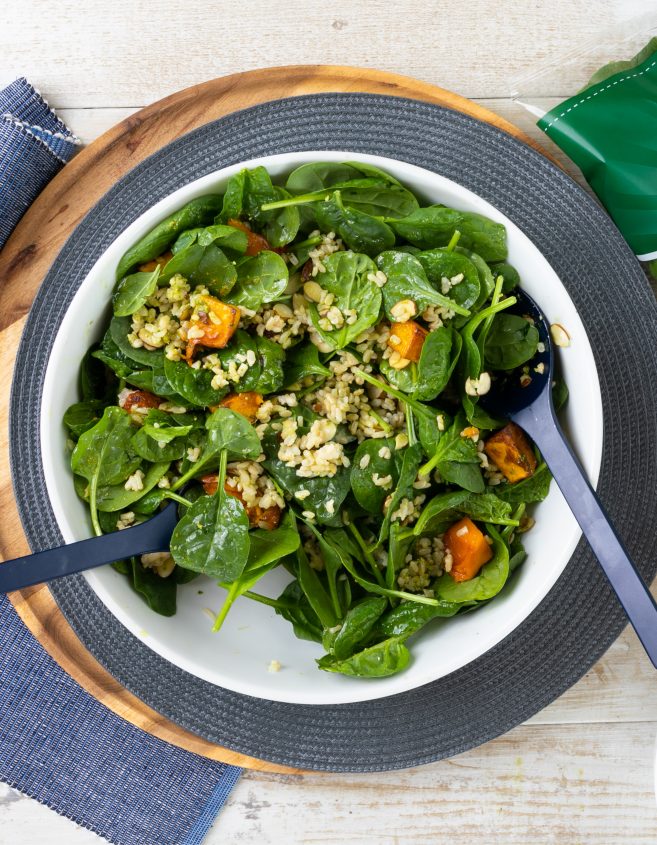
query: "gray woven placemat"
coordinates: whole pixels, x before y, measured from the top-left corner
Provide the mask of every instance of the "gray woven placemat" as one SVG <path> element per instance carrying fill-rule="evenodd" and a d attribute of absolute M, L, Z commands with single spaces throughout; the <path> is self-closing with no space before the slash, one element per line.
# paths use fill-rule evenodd
<path fill-rule="evenodd" d="M 608 217 L 578 186 L 540 154 L 493 127 L 454 111 L 411 100 L 364 94 L 322 94 L 277 101 L 236 113 L 192 132 L 147 159 L 113 187 L 76 229 L 51 269 L 35 301 L 18 356 L 12 396 L 10 444 L 16 493 L 26 534 L 34 550 L 59 544 L 62 540 L 47 498 L 40 456 L 39 409 L 43 374 L 57 326 L 89 267 L 125 227 L 158 200 L 192 180 L 230 164 L 263 155 L 307 149 L 340 149 L 398 158 L 445 175 L 490 201 L 525 231 L 559 274 L 580 312 L 597 358 L 604 408 L 605 444 L 599 491 L 645 578 L 652 578 L 656 571 L 657 521 L 651 503 L 657 484 L 657 399 L 650 388 L 657 365 L 657 307 L 637 262 Z M 153 653 L 117 623 L 80 576 L 62 580 L 50 587 L 60 607 L 87 649 L 127 688 L 171 720 L 204 737 L 245 754 L 304 768 L 343 771 L 368 771 L 412 766 L 462 752 L 506 731 L 538 712 L 582 676 L 619 634 L 625 619 L 588 549 L 581 543 L 565 572 L 545 600 L 515 632 L 481 658 L 449 676 L 408 693 L 355 705 L 309 706 L 262 701 L 221 689 L 187 674 Z"/>

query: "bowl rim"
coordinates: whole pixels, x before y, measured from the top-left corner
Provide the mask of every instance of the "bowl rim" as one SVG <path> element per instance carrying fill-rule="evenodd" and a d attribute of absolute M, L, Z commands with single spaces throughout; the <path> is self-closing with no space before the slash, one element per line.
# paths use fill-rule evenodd
<path fill-rule="evenodd" d="M 41 411 L 41 432 L 43 464 L 46 485 L 55 517 L 66 542 L 78 539 L 70 529 L 65 510 L 53 483 L 52 457 L 45 434 L 50 425 L 46 411 L 54 389 L 57 358 L 65 340 L 67 324 L 77 298 L 86 296 L 90 280 L 109 255 L 119 258 L 128 246 L 167 214 L 194 196 L 202 195 L 240 169 L 262 163 L 273 166 L 285 163 L 283 170 L 289 170 L 303 161 L 337 161 L 360 160 L 377 164 L 383 168 L 408 170 L 428 178 L 432 184 L 431 193 L 439 194 L 438 184 L 455 190 L 467 201 L 476 205 L 478 210 L 500 221 L 535 252 L 547 273 L 552 275 L 567 297 L 579 321 L 576 331 L 592 367 L 587 371 L 595 399 L 588 422 L 595 425 L 586 433 L 596 453 L 593 461 L 585 462 L 592 485 L 597 484 L 602 458 L 603 413 L 598 374 L 589 340 L 572 299 L 543 254 L 509 218 L 484 199 L 456 182 L 432 171 L 401 160 L 382 156 L 336 150 L 305 150 L 257 157 L 221 168 L 187 183 L 160 200 L 133 221 L 108 247 L 97 260 L 74 295 L 55 337 L 44 381 Z M 569 562 L 581 534 L 578 528 L 571 537 L 560 565 L 553 567 L 549 578 L 544 578 L 533 602 L 525 604 L 508 618 L 507 624 L 498 628 L 496 635 L 467 653 L 467 659 L 453 659 L 442 672 L 428 672 L 409 683 L 404 681 L 406 672 L 388 679 L 361 682 L 358 687 L 349 680 L 349 686 L 335 684 L 335 693 L 328 698 L 296 692 L 292 697 L 271 684 L 236 682 L 214 671 L 209 671 L 150 637 L 143 637 L 143 626 L 131 618 L 107 588 L 100 571 L 90 571 L 84 575 L 91 588 L 119 622 L 164 659 L 197 677 L 239 693 L 269 700 L 303 704 L 344 704 L 375 699 L 417 688 L 452 673 L 476 659 L 498 644 L 521 624 L 545 597 Z M 554 484 L 550 496 L 555 495 Z"/>

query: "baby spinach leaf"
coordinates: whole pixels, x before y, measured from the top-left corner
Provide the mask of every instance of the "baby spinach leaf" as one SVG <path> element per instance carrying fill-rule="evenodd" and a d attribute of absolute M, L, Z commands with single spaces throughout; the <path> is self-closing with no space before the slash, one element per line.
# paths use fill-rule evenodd
<path fill-rule="evenodd" d="M 226 299 L 230 304 L 241 305 L 252 310 L 257 310 L 262 304 L 276 301 L 284 292 L 288 283 L 288 272 L 286 262 L 277 254 L 268 250 L 264 250 L 257 255 L 243 259 L 237 264 L 237 282 Z"/>
<path fill-rule="evenodd" d="M 451 424 L 451 417 L 445 412 L 427 408 L 427 410 L 420 413 L 414 408 L 414 414 L 418 424 L 417 429 L 420 442 L 427 457 L 431 458 L 436 452 L 440 441 L 443 435 L 445 430 L 448 430 Z M 438 420 L 440 416 L 442 428 L 439 429 Z"/>
<path fill-rule="evenodd" d="M 215 218 L 215 224 L 226 224 L 228 220 L 232 219 L 236 220 L 241 218 L 243 214 L 243 200 L 246 177 L 246 170 L 244 169 L 230 177 L 227 183 L 220 212 Z"/>
<path fill-rule="evenodd" d="M 179 252 L 183 250 L 192 244 L 197 242 L 199 233 L 204 230 L 200 227 L 183 231 L 169 249 L 174 256 Z"/>
<path fill-rule="evenodd" d="M 221 610 L 217 616 L 212 631 L 218 631 L 235 600 L 249 590 L 269 571 L 280 563 L 286 556 L 295 552 L 300 544 L 300 538 L 296 528 L 295 517 L 289 509 L 284 515 L 278 528 L 271 531 L 256 529 L 249 532 L 250 544 L 248 560 L 243 573 L 230 584 L 224 585 L 228 592 Z"/>
<path fill-rule="evenodd" d="M 131 439 L 134 429 L 128 413 L 115 406 L 106 408 L 101 419 L 92 427 L 81 435 L 71 455 L 71 465 L 73 472 L 89 481 L 89 503 L 93 528 L 96 534 L 102 534 L 97 515 L 97 492 L 99 487 L 118 484 L 126 479 L 140 466 L 141 458 L 132 450 Z"/>
<path fill-rule="evenodd" d="M 128 250 L 121 259 L 117 268 L 116 279 L 121 279 L 135 266 L 149 261 L 160 256 L 176 239 L 181 232 L 210 222 L 216 214 L 223 202 L 222 197 L 218 195 L 208 195 L 194 199 L 162 221 Z"/>
<path fill-rule="evenodd" d="M 276 613 L 281 616 L 292 624 L 295 635 L 300 639 L 318 642 L 322 641 L 322 626 L 317 616 L 302 591 L 298 581 L 294 579 L 285 589 L 279 598 L 280 605 L 276 609 Z"/>
<path fill-rule="evenodd" d="M 330 370 L 320 362 L 317 347 L 311 343 L 301 343 L 287 351 L 284 364 L 284 371 L 285 375 L 284 382 L 285 386 L 297 384 L 308 377 L 313 377 L 317 380 L 323 380 L 330 376 Z"/>
<path fill-rule="evenodd" d="M 325 589 L 316 571 L 309 565 L 304 549 L 300 546 L 297 550 L 297 578 L 300 586 L 308 601 L 324 628 L 332 628 L 338 621 L 329 595 Z"/>
<path fill-rule="evenodd" d="M 252 572 L 273 562 L 278 562 L 288 555 L 296 552 L 300 544 L 300 537 L 296 527 L 296 522 L 293 512 L 287 508 L 278 527 L 274 530 L 254 529 L 250 531 L 250 547 L 248 560 L 245 572 Z"/>
<path fill-rule="evenodd" d="M 427 534 L 435 535 L 443 533 L 446 529 L 464 514 L 478 521 L 489 523 L 507 525 L 517 525 L 516 521 L 511 518 L 512 506 L 492 493 L 475 494 L 462 490 L 436 495 L 424 508 L 413 529 L 416 536 Z"/>
<path fill-rule="evenodd" d="M 361 174 L 356 168 L 347 163 L 329 162 L 309 162 L 298 167 L 289 174 L 285 186 L 290 195 L 305 194 L 321 190 L 358 178 Z"/>
<path fill-rule="evenodd" d="M 350 477 L 352 490 L 357 501 L 366 511 L 374 514 L 381 515 L 383 510 L 384 501 L 397 484 L 401 462 L 401 453 L 396 451 L 394 438 L 386 439 L 371 439 L 362 441 L 359 445 L 352 461 Z M 376 485 L 373 480 L 374 474 L 383 479 L 390 474 L 392 480 L 386 488 Z M 381 457 L 381 450 L 390 457 Z"/>
<path fill-rule="evenodd" d="M 152 490 L 169 469 L 170 463 L 167 459 L 160 462 L 142 466 L 145 473 L 140 490 L 126 490 L 123 483 L 108 485 L 99 485 L 96 494 L 96 503 L 99 511 L 124 511 L 136 503 Z"/>
<path fill-rule="evenodd" d="M 495 315 L 486 338 L 484 350 L 485 364 L 495 370 L 511 370 L 523 365 L 535 356 L 540 339 L 537 327 L 520 315 L 502 313 Z"/>
<path fill-rule="evenodd" d="M 355 252 L 371 256 L 375 256 L 383 250 L 391 249 L 396 241 L 394 233 L 387 224 L 374 217 L 344 205 L 339 191 L 335 191 L 328 201 L 318 202 L 314 207 L 320 230 L 328 232 L 333 231 L 344 242 L 347 247 Z"/>
<path fill-rule="evenodd" d="M 168 617 L 175 615 L 176 611 L 177 584 L 173 574 L 165 578 L 160 577 L 154 570 L 144 567 L 137 556 L 130 558 L 128 576 L 133 588 L 143 599 L 151 610 L 161 615 Z"/>
<path fill-rule="evenodd" d="M 413 387 L 412 396 L 420 400 L 427 401 L 435 399 L 445 388 L 454 371 L 460 354 L 462 341 L 458 332 L 447 326 L 442 326 L 430 332 L 425 339 L 416 371 L 416 377 Z"/>
<path fill-rule="evenodd" d="M 194 426 L 190 425 L 179 425 L 176 416 L 155 410 L 148 413 L 143 424 L 133 436 L 132 445 L 137 454 L 147 461 L 157 462 L 178 460 L 184 455 L 186 448 L 186 439 Z"/>
<path fill-rule="evenodd" d="M 222 367 L 225 371 L 229 371 L 232 364 L 236 369 L 245 361 L 250 350 L 255 357 L 255 363 L 250 366 L 238 382 L 231 384 L 231 389 L 238 393 L 248 391 L 256 391 L 262 374 L 262 368 L 257 343 L 258 338 L 239 328 L 226 347 L 215 351 Z"/>
<path fill-rule="evenodd" d="M 502 275 L 503 279 L 502 293 L 506 295 L 512 292 L 515 288 L 520 286 L 521 282 L 520 276 L 517 270 L 511 265 L 506 262 L 497 262 L 490 265 L 491 274 L 495 277 Z"/>
<path fill-rule="evenodd" d="M 276 392 L 282 387 L 284 379 L 283 362 L 285 358 L 285 353 L 281 345 L 264 337 L 257 336 L 256 341 L 256 352 L 261 368 L 261 372 L 257 382 L 253 389 L 262 394 Z"/>
<path fill-rule="evenodd" d="M 215 224 L 210 226 L 188 230 L 182 233 L 171 247 L 171 252 L 175 255 L 194 243 L 198 243 L 202 247 L 214 244 L 232 258 L 241 256 L 247 251 L 248 239 L 246 232 L 231 226 L 220 224 Z"/>
<path fill-rule="evenodd" d="M 518 482 L 501 484 L 494 488 L 496 496 L 511 505 L 541 501 L 546 498 L 549 492 L 552 476 L 546 464 L 542 462 L 530 477 Z"/>
<path fill-rule="evenodd" d="M 82 402 L 95 401 L 102 401 L 105 405 L 113 402 L 116 395 L 116 380 L 113 374 L 109 373 L 103 362 L 92 356 L 99 346 L 94 344 L 85 354 L 80 365 L 79 376 L 79 385 Z"/>
<path fill-rule="evenodd" d="M 442 292 L 442 278 L 450 280 L 462 274 L 463 279 L 451 287 L 449 294 L 450 298 L 466 309 L 471 309 L 478 301 L 481 290 L 479 275 L 477 269 L 470 259 L 463 253 L 451 250 L 441 249 L 434 249 L 418 253 L 417 257 L 424 269 L 430 283 L 438 290 Z"/>
<path fill-rule="evenodd" d="M 301 221 L 299 210 L 295 207 L 286 207 L 269 211 L 263 211 L 259 208 L 264 203 L 288 198 L 289 194 L 281 187 L 273 186 L 273 190 L 268 199 L 264 200 L 264 192 L 259 190 L 254 194 L 247 195 L 247 212 L 260 228 L 263 234 L 272 247 L 279 248 L 291 243 L 298 233 Z M 253 207 L 250 202 L 254 197 L 258 205 L 257 211 L 252 211 Z"/>
<path fill-rule="evenodd" d="M 96 424 L 81 435 L 71 457 L 71 465 L 74 473 L 83 477 L 89 481 L 95 481 L 97 486 L 116 484 L 123 481 L 139 467 L 142 459 L 132 450 L 131 439 L 135 429 L 128 413 L 115 406 L 106 408 L 101 418 Z"/>
<path fill-rule="evenodd" d="M 410 661 L 410 654 L 402 639 L 397 637 L 391 637 L 365 649 L 345 659 L 339 659 L 333 655 L 326 655 L 317 661 L 319 668 L 325 671 L 334 672 L 356 677 L 383 677 L 395 674 L 403 670 Z"/>
<path fill-rule="evenodd" d="M 457 227 L 461 234 L 459 245 L 476 253 L 486 262 L 494 262 L 505 261 L 507 254 L 506 227 L 502 224 L 498 223 L 483 215 L 473 212 L 462 212 L 462 219 Z"/>
<path fill-rule="evenodd" d="M 161 286 L 167 284 L 174 275 L 180 274 L 193 286 L 204 285 L 212 295 L 221 298 L 228 294 L 237 280 L 237 273 L 234 263 L 228 259 L 222 250 L 213 243 L 203 246 L 199 243 L 193 243 L 178 252 L 169 260 L 162 271 L 158 282 Z"/>
<path fill-rule="evenodd" d="M 246 232 L 231 226 L 219 224 L 215 224 L 205 228 L 197 230 L 197 242 L 203 247 L 214 244 L 223 250 L 228 250 L 242 255 L 246 252 L 248 244 L 248 238 Z"/>
<path fill-rule="evenodd" d="M 440 205 L 436 205 L 419 209 L 403 219 L 390 221 L 393 228 L 401 237 L 424 250 L 447 245 L 456 230 L 460 232 L 459 246 L 476 251 L 486 262 L 502 261 L 507 257 L 506 230 L 504 226 L 482 215 L 473 212 L 459 211 Z"/>
<path fill-rule="evenodd" d="M 569 395 L 568 387 L 563 379 L 557 376 L 553 382 L 552 395 L 555 412 L 559 413 L 564 408 L 568 401 Z"/>
<path fill-rule="evenodd" d="M 377 623 L 376 630 L 387 637 L 397 637 L 405 639 L 418 631 L 435 618 L 446 618 L 455 615 L 460 608 L 459 604 L 451 602 L 442 602 L 437 606 L 420 604 L 412 602 L 404 602 L 386 612 Z"/>
<path fill-rule="evenodd" d="M 300 221 L 299 213 L 297 207 L 287 207 L 265 212 L 261 210 L 261 205 L 288 197 L 286 190 L 273 185 L 265 168 L 261 166 L 250 170 L 245 169 L 234 175 L 228 182 L 222 209 L 217 222 L 225 223 L 230 219 L 239 219 L 247 217 L 254 222 L 272 246 L 277 247 L 285 246 L 294 239 L 299 229 Z"/>
<path fill-rule="evenodd" d="M 257 432 L 243 415 L 224 407 L 219 407 L 207 418 L 206 425 L 208 433 L 208 448 L 216 453 L 225 450 L 232 456 L 255 460 L 261 453 L 261 444 Z"/>
<path fill-rule="evenodd" d="M 104 403 L 99 400 L 90 400 L 72 404 L 66 411 L 63 418 L 64 424 L 74 439 L 78 439 L 83 433 L 95 425 L 101 417 L 104 407 Z"/>
<path fill-rule="evenodd" d="M 226 495 L 221 488 L 215 495 L 201 497 L 188 508 L 174 529 L 170 546 L 171 554 L 178 565 L 209 576 L 218 580 L 230 583 L 241 575 L 248 560 L 250 546 L 248 517 L 243 506 L 236 498 Z"/>
<path fill-rule="evenodd" d="M 163 361 L 163 373 L 172 390 L 183 398 L 184 402 L 199 407 L 205 407 L 218 404 L 227 392 L 227 388 L 215 389 L 212 385 L 214 374 L 211 370 L 201 367 L 197 369 L 190 366 L 184 361 L 174 361 L 164 356 Z M 160 393 L 163 385 L 159 384 L 160 390 L 156 389 L 156 393 Z"/>
<path fill-rule="evenodd" d="M 488 524 L 487 530 L 493 540 L 493 558 L 482 567 L 479 574 L 470 580 L 458 582 L 454 581 L 449 574 L 445 574 L 435 581 L 433 587 L 435 595 L 440 599 L 457 603 L 485 601 L 498 594 L 506 582 L 509 574 L 509 555 L 507 547 L 496 531 Z"/>
<path fill-rule="evenodd" d="M 417 313 L 422 313 L 430 304 L 446 308 L 467 316 L 469 313 L 468 309 L 463 308 L 451 299 L 436 291 L 429 282 L 423 267 L 419 259 L 408 253 L 395 250 L 389 250 L 381 253 L 376 260 L 377 266 L 387 275 L 387 281 L 383 288 L 383 301 L 386 314 L 389 320 L 394 321 L 394 316 L 391 311 L 395 304 L 402 300 L 411 300 L 416 304 Z"/>
<path fill-rule="evenodd" d="M 109 337 L 122 356 L 124 360 L 132 366 L 134 371 L 144 366 L 152 368 L 160 365 L 163 358 L 163 350 L 149 350 L 143 347 L 133 347 L 127 337 L 132 330 L 130 317 L 124 317 L 114 316 L 110 322 L 108 333 Z M 105 339 L 102 344 L 105 346 Z"/>
<path fill-rule="evenodd" d="M 404 218 L 389 221 L 391 226 L 398 235 L 413 245 L 424 250 L 447 245 L 455 230 L 460 229 L 463 221 L 463 213 L 441 205 L 436 205 L 423 208 L 419 208 Z"/>
<path fill-rule="evenodd" d="M 392 495 L 391 501 L 387 509 L 379 534 L 377 546 L 387 539 L 389 533 L 392 516 L 398 508 L 400 503 L 403 498 L 413 499 L 415 493 L 413 484 L 416 479 L 422 456 L 422 449 L 419 443 L 406 446 L 402 453 L 402 460 L 397 484 Z"/>
<path fill-rule="evenodd" d="M 316 331 L 324 341 L 336 349 L 342 349 L 368 328 L 378 321 L 381 304 L 381 290 L 368 279 L 368 275 L 376 271 L 376 266 L 368 256 L 348 251 L 338 251 L 327 257 L 323 262 L 326 269 L 321 278 L 322 288 L 334 295 L 334 305 L 344 314 L 350 310 L 356 313 L 356 320 L 350 324 L 345 317 L 343 326 L 329 331 L 324 329 L 315 303 L 309 303 L 311 320 Z"/>
<path fill-rule="evenodd" d="M 369 636 L 375 625 L 388 606 L 388 602 L 384 597 L 372 596 L 363 599 L 356 603 L 347 611 L 339 631 L 333 640 L 331 648 L 331 652 L 336 659 L 341 660 L 350 657 Z"/>
<path fill-rule="evenodd" d="M 133 360 L 127 357 L 118 347 L 113 340 L 108 331 L 102 339 L 101 346 L 92 353 L 92 357 L 100 361 L 104 364 L 119 378 L 125 378 L 136 369 L 140 369 L 140 365 Z"/>
<path fill-rule="evenodd" d="M 417 537 L 424 534 L 435 535 L 442 534 L 452 524 L 457 520 L 461 512 L 460 508 L 470 495 L 467 490 L 459 490 L 439 494 L 430 500 L 424 508 L 413 528 L 413 532 Z"/>
<path fill-rule="evenodd" d="M 472 492 L 479 493 L 484 492 L 484 484 L 479 463 L 477 447 L 471 438 L 461 436 L 461 432 L 466 426 L 466 420 L 463 414 L 459 413 L 448 430 L 443 433 L 439 440 L 431 462 L 438 470 L 444 481 L 455 484 Z"/>
<path fill-rule="evenodd" d="M 144 305 L 146 301 L 155 291 L 160 273 L 160 264 L 151 272 L 139 272 L 123 277 L 118 283 L 112 297 L 112 303 L 113 311 L 116 316 L 128 317 Z"/>
<path fill-rule="evenodd" d="M 479 296 L 476 302 L 473 310 L 477 310 L 483 306 L 493 292 L 495 285 L 495 279 L 489 266 L 483 258 L 475 252 L 468 250 L 461 246 L 456 246 L 455 252 L 462 254 L 468 258 L 477 270 L 479 276 L 480 290 Z"/>

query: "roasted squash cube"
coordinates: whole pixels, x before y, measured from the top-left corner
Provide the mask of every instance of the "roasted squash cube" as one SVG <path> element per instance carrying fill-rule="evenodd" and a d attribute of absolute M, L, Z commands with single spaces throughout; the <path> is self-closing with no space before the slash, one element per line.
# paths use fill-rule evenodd
<path fill-rule="evenodd" d="M 401 323 L 392 323 L 390 329 L 390 334 L 387 344 L 391 349 L 398 352 L 401 357 L 415 362 L 419 361 L 421 352 L 425 339 L 429 332 L 413 320 Z"/>
<path fill-rule="evenodd" d="M 249 422 L 254 423 L 257 417 L 257 412 L 259 407 L 263 402 L 263 396 L 257 392 L 247 391 L 242 393 L 233 393 L 226 396 L 220 403 L 220 407 L 225 407 L 245 417 Z"/>
<path fill-rule="evenodd" d="M 248 256 L 254 256 L 265 250 L 271 250 L 271 246 L 265 237 L 255 232 L 245 223 L 236 219 L 229 219 L 226 224 L 242 231 L 247 235 L 247 248 L 245 254 Z"/>
<path fill-rule="evenodd" d="M 446 550 L 450 552 L 453 560 L 450 575 L 457 582 L 469 580 L 476 576 L 483 565 L 489 561 L 493 555 L 492 549 L 483 533 L 469 518 L 465 517 L 452 525 L 445 533 L 444 542 Z"/>
<path fill-rule="evenodd" d="M 201 297 L 191 319 L 191 325 L 188 331 L 188 339 L 186 351 L 186 362 L 191 365 L 195 349 L 197 345 L 213 348 L 225 348 L 239 324 L 240 318 L 240 310 L 234 306 L 226 304 L 214 297 L 207 295 Z"/>
<path fill-rule="evenodd" d="M 485 453 L 501 471 L 509 483 L 515 483 L 531 476 L 536 469 L 537 461 L 530 442 L 520 427 L 513 423 L 509 423 L 503 428 L 491 436 L 486 442 L 484 448 Z"/>
<path fill-rule="evenodd" d="M 173 256 L 172 252 L 168 251 L 157 257 L 139 266 L 139 270 L 142 272 L 153 272 L 156 268 L 158 266 L 163 269 L 164 267 Z"/>
<path fill-rule="evenodd" d="M 122 393 L 119 402 L 120 407 L 126 411 L 130 411 L 134 408 L 158 408 L 163 400 L 148 391 L 140 390 L 133 390 L 126 393 Z"/>
<path fill-rule="evenodd" d="M 245 509 L 249 520 L 249 524 L 251 528 L 260 528 L 266 530 L 274 530 L 279 524 L 281 516 L 281 508 L 275 505 L 265 508 L 256 505 L 246 506 L 242 492 L 226 480 L 224 484 L 224 489 L 227 494 L 239 500 Z M 218 486 L 218 477 L 216 473 L 202 476 L 200 480 L 205 493 L 209 495 L 213 495 L 217 492 Z"/>

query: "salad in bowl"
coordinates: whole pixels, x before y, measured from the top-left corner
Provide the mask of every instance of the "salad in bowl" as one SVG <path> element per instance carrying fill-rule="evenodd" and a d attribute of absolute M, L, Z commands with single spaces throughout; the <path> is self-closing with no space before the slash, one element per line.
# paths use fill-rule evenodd
<path fill-rule="evenodd" d="M 548 496 L 551 477 L 538 452 L 519 427 L 488 415 L 480 402 L 499 376 L 515 373 L 522 384 L 530 384 L 541 342 L 530 317 L 509 312 L 520 277 L 508 262 L 505 225 L 478 213 L 425 203 L 387 171 L 365 162 L 314 161 L 301 164 L 284 179 L 272 179 L 264 166 L 242 169 L 230 177 L 223 193 L 195 197 L 140 238 L 118 261 L 110 320 L 81 363 L 79 400 L 64 414 L 75 492 L 87 504 L 95 534 L 125 529 L 147 519 L 172 499 L 180 512 L 169 549 L 113 564 L 155 613 L 173 616 L 179 586 L 205 574 L 226 588 L 225 602 L 212 621 L 218 631 L 236 600 L 265 603 L 290 624 L 297 637 L 322 644 L 319 669 L 355 677 L 385 677 L 402 671 L 411 661 L 412 636 L 436 619 L 450 620 L 494 600 L 526 557 L 522 537 L 534 525 L 530 506 Z M 274 598 L 259 591 L 257 582 L 276 567 L 289 572 L 287 587 Z M 568 394 L 558 381 L 554 398 L 562 405 Z"/>

